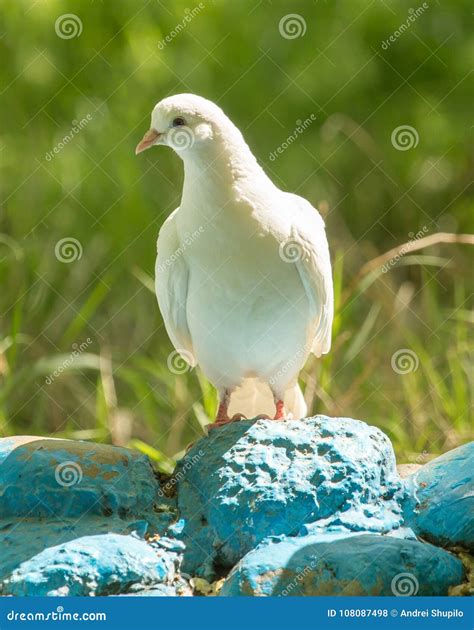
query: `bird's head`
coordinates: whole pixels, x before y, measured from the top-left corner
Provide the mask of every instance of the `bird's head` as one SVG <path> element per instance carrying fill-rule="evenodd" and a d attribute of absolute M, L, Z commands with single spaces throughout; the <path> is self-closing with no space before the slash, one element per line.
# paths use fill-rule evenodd
<path fill-rule="evenodd" d="M 151 118 L 151 126 L 137 146 L 135 152 L 138 154 L 155 145 L 165 145 L 171 147 L 183 158 L 215 143 L 222 134 L 224 128 L 230 126 L 235 128 L 219 107 L 210 101 L 194 94 L 180 94 L 163 99 L 154 107 Z"/>

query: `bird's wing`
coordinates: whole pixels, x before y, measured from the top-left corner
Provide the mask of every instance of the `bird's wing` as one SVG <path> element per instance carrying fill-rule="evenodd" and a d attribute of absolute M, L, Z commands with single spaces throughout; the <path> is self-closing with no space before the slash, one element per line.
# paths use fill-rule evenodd
<path fill-rule="evenodd" d="M 285 246 L 294 257 L 295 263 L 309 302 L 312 317 L 311 340 L 311 351 L 318 357 L 329 352 L 331 345 L 331 333 L 334 310 L 333 284 L 330 257 L 324 222 L 318 211 L 304 198 L 291 194 L 292 202 L 292 227 L 288 241 L 281 246 L 283 255 Z"/>
<path fill-rule="evenodd" d="M 189 364 L 195 365 L 192 342 L 187 321 L 186 308 L 188 289 L 189 270 L 179 242 L 176 226 L 176 215 L 179 209 L 178 207 L 166 220 L 160 230 L 157 245 L 157 256 L 155 268 L 155 289 L 159 306 L 167 332 L 175 348 Z"/>

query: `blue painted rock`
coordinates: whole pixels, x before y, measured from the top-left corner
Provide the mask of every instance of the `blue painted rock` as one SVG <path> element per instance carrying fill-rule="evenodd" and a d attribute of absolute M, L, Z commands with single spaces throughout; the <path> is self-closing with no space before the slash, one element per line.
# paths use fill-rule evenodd
<path fill-rule="evenodd" d="M 262 596 L 338 595 L 396 595 L 400 596 L 419 595 L 446 595 L 450 586 L 461 582 L 464 574 L 462 563 L 449 552 L 421 542 L 374 534 L 355 534 L 343 537 L 327 535 L 287 538 L 279 542 L 264 543 L 244 557 L 230 573 L 220 592 L 220 596 L 239 596 L 243 595 Z"/>
<path fill-rule="evenodd" d="M 30 576 L 46 575 L 46 569 L 30 568 L 28 561 L 51 563 L 56 573 L 44 577 L 44 587 L 47 591 L 56 589 L 54 579 L 62 579 L 57 567 L 67 555 L 75 541 L 90 540 L 93 554 L 99 540 L 108 541 L 107 534 L 129 534 L 132 548 L 138 544 L 152 554 L 160 553 L 142 541 L 138 543 L 134 537 L 154 536 L 175 520 L 174 501 L 163 496 L 148 459 L 129 450 L 90 443 L 28 437 L 0 439 L 0 584 L 13 573 L 16 577 L 10 586 L 19 593 L 26 566 Z M 24 584 L 29 593 L 42 594 L 42 577 L 36 585 L 29 577 Z M 183 543 L 171 540 L 166 544 L 175 546 Z M 94 568 L 93 558 L 88 556 L 92 572 Z M 80 570 L 87 576 L 84 561 Z M 67 589 L 69 577 L 63 575 Z M 124 535 L 119 540 L 128 541 Z M 102 565 L 107 572 L 107 564 Z"/>
<path fill-rule="evenodd" d="M 16 516 L 75 517 L 85 514 L 106 515 L 118 514 L 122 519 L 151 510 L 156 499 L 157 483 L 148 458 L 126 449 L 85 442 L 32 437 L 0 438 L 0 519 Z"/>
<path fill-rule="evenodd" d="M 130 590 L 159 584 L 170 585 L 175 578 L 176 564 L 176 555 L 166 551 L 154 549 L 144 541 L 132 536 L 122 536 L 115 533 L 95 536 L 88 536 L 72 540 L 59 546 L 48 548 L 22 563 L 1 585 L 1 593 L 5 595 L 50 596 L 108 595 L 122 593 L 126 593 Z"/>
<path fill-rule="evenodd" d="M 44 549 L 52 547 L 58 549 L 62 548 L 62 544 L 80 538 L 93 535 L 100 536 L 111 532 L 134 535 L 143 538 L 146 533 L 150 531 L 149 524 L 146 520 L 134 521 L 124 521 L 116 517 L 85 516 L 72 519 L 48 518 L 18 518 L 0 519 L 0 583 L 24 562 L 41 553 Z"/>
<path fill-rule="evenodd" d="M 176 586 L 164 585 L 158 585 L 151 588 L 130 592 L 123 595 L 128 597 L 132 596 L 139 597 L 175 597 L 180 595 L 177 591 Z M 185 594 L 192 594 L 189 592 Z"/>
<path fill-rule="evenodd" d="M 394 453 L 389 438 L 378 429 L 353 419 L 319 416 L 301 421 L 276 422 L 265 420 L 241 421 L 213 430 L 208 437 L 199 440 L 180 462 L 175 472 L 178 483 L 178 504 L 184 527 L 182 535 L 189 544 L 182 570 L 212 579 L 214 564 L 230 567 L 267 536 L 285 534 L 294 536 L 308 533 L 315 526 L 342 526 L 351 531 L 367 531 L 383 532 L 398 528 L 403 522 L 400 505 L 404 490 L 396 469 Z"/>
<path fill-rule="evenodd" d="M 84 595 L 129 594 L 140 596 L 171 596 L 191 594 L 187 577 L 200 576 L 212 581 L 222 569 L 233 567 L 221 594 L 393 594 L 409 594 L 413 587 L 419 594 L 446 594 L 449 585 L 462 582 L 463 570 L 459 560 L 444 550 L 407 538 L 414 535 L 407 525 L 439 544 L 472 543 L 473 534 L 469 521 L 472 445 L 467 445 L 431 462 L 403 483 L 397 473 L 392 447 L 387 437 L 379 430 L 357 420 L 319 416 L 302 421 L 241 421 L 215 430 L 195 444 L 178 465 L 168 485 L 177 488 L 177 498 L 166 498 L 147 458 L 126 449 L 81 442 L 36 438 L 0 438 L 0 595 Z"/>
<path fill-rule="evenodd" d="M 469 549 L 474 549 L 474 441 L 448 452 L 426 464 L 405 480 L 409 493 L 405 508 L 405 519 L 417 534 L 437 544 L 448 545 L 461 545 Z"/>

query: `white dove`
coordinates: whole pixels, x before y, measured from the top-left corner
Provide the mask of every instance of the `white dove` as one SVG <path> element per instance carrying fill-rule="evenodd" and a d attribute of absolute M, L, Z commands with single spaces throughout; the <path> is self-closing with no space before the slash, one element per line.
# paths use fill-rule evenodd
<path fill-rule="evenodd" d="M 330 258 L 324 223 L 318 211 L 305 199 L 277 188 L 259 165 L 239 130 L 215 103 L 193 94 L 180 94 L 163 99 L 153 109 L 150 128 L 136 148 L 136 154 L 155 145 L 166 145 L 174 149 L 184 162 L 184 180 L 181 204 L 164 222 L 158 237 L 156 269 L 156 294 L 167 332 L 175 348 L 190 365 L 198 365 L 217 390 L 220 402 L 214 427 L 245 417 L 301 418 L 306 415 L 306 407 L 297 377 L 311 351 L 318 357 L 330 351 L 333 314 L 333 289 Z"/>

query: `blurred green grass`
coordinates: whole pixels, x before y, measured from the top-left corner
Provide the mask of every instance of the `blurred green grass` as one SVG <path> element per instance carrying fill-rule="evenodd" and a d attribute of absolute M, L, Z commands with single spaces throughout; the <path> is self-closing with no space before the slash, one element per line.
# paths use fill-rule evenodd
<path fill-rule="evenodd" d="M 72 2 L 3 0 L 1 36 L 1 97 L 0 332 L 0 435 L 29 433 L 98 440 L 130 445 L 146 452 L 165 470 L 189 442 L 194 440 L 215 410 L 215 393 L 198 371 L 175 375 L 166 366 L 171 349 L 152 290 L 156 238 L 161 223 L 180 202 L 182 163 L 172 152 L 160 148 L 136 158 L 133 149 L 147 127 L 152 106 L 167 94 L 192 91 L 217 101 L 243 132 L 252 149 L 277 184 L 308 198 L 325 216 L 333 257 L 337 299 L 333 351 L 322 360 L 309 360 L 301 379 L 312 412 L 356 416 L 383 429 L 391 436 L 400 460 L 421 462 L 472 437 L 472 252 L 467 244 L 440 244 L 404 256 L 386 272 L 360 278 L 358 272 L 367 262 L 420 232 L 473 233 L 472 68 L 474 41 L 469 24 L 471 5 L 465 0 L 430 6 L 386 51 L 380 46 L 408 17 L 413 4 L 358 0 L 335 3 L 291 2 L 291 10 L 305 18 L 305 36 L 285 40 L 278 23 L 290 10 L 286 2 L 208 2 L 164 47 L 159 45 L 195 6 L 185 2 Z M 391 144 L 392 131 L 403 124 L 415 128 L 420 140 L 415 148 L 401 152 Z M 54 22 L 67 11 L 79 16 L 82 32 L 69 40 L 57 36 Z M 65 237 L 79 240 L 83 256 L 67 265 L 55 257 L 55 245 Z M 419 368 L 404 375 L 392 369 L 392 355 L 403 348 L 415 354 Z M 276 160 L 269 157 L 305 118 L 317 118 Z M 88 121 L 57 154 L 47 156 L 81 119 Z"/>

